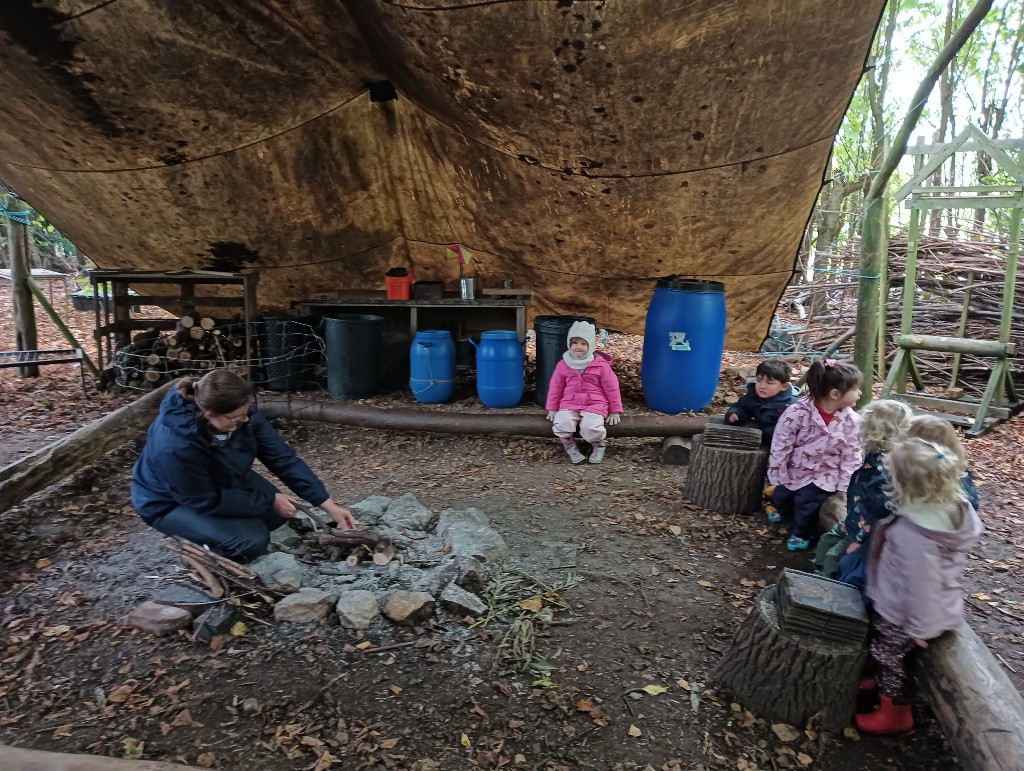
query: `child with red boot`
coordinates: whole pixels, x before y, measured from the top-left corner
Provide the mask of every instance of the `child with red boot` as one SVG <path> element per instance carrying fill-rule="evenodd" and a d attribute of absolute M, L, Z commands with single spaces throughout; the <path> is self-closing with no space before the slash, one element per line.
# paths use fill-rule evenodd
<path fill-rule="evenodd" d="M 928 641 L 962 624 L 964 613 L 963 591 L 960 582 L 969 549 L 978 541 L 983 528 L 960 483 L 961 461 L 952 449 L 920 438 L 908 438 L 896 444 L 886 461 L 892 487 L 891 500 L 895 513 L 880 523 L 871 538 L 866 594 L 873 602 L 871 655 L 877 666 L 876 680 L 880 704 L 876 711 L 856 715 L 857 726 L 864 732 L 880 734 L 904 733 L 914 728 L 908 693 L 907 657 L 916 647 L 927 648 Z"/>

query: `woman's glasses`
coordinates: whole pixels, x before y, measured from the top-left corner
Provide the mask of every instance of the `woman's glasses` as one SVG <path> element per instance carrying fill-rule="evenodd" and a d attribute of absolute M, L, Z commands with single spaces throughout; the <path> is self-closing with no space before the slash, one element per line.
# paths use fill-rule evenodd
<path fill-rule="evenodd" d="M 247 409 L 245 413 L 240 416 L 236 417 L 229 415 L 222 415 L 221 417 L 226 420 L 230 421 L 237 426 L 249 421 L 253 411 L 253 409 L 250 405 Z"/>

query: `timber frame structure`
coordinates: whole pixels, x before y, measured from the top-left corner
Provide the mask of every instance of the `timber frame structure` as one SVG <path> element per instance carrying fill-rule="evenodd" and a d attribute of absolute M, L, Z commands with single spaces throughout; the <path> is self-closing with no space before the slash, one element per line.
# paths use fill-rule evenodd
<path fill-rule="evenodd" d="M 897 352 L 881 393 L 882 398 L 889 397 L 895 387 L 898 396 L 919 409 L 929 408 L 951 422 L 969 426 L 967 436 L 976 436 L 1024 407 L 1016 392 L 1008 359 L 1015 354 L 1015 346 L 1010 340 L 1016 279 L 1021 246 L 1021 223 L 1024 210 L 1024 168 L 1007 153 L 1006 149 L 1024 149 L 1024 139 L 998 141 L 990 139 L 976 127 L 970 124 L 952 142 L 911 149 L 910 153 L 915 155 L 915 174 L 894 196 L 895 201 L 907 200 L 906 206 L 911 210 L 900 331 L 896 338 Z M 917 276 L 917 249 L 923 211 L 938 209 L 980 209 L 1010 209 L 1010 222 L 1006 254 L 1006 264 L 998 340 L 974 340 L 964 337 L 971 295 L 969 277 L 957 336 L 918 335 L 912 332 Z M 962 354 L 995 358 L 986 388 L 980 400 L 965 398 L 942 398 L 924 392 L 923 380 L 914 358 L 915 350 L 941 351 L 954 354 L 951 388 L 956 384 Z M 930 176 L 956 152 L 986 152 L 1015 183 L 1007 185 L 937 186 L 929 184 Z M 917 391 L 907 392 L 908 375 Z"/>

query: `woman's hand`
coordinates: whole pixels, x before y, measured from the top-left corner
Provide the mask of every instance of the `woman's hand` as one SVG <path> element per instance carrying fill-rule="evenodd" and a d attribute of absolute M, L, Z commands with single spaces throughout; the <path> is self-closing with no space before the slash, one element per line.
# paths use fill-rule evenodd
<path fill-rule="evenodd" d="M 278 515 L 285 518 L 290 518 L 296 515 L 298 510 L 290 497 L 282 493 L 276 493 L 273 508 Z"/>
<path fill-rule="evenodd" d="M 860 548 L 862 544 L 858 541 L 854 541 L 847 547 L 846 554 L 850 554 L 856 551 Z"/>
<path fill-rule="evenodd" d="M 330 516 L 337 524 L 340 529 L 350 530 L 355 528 L 356 524 L 350 511 L 346 508 L 338 504 L 329 498 L 320 505 L 320 508 Z"/>

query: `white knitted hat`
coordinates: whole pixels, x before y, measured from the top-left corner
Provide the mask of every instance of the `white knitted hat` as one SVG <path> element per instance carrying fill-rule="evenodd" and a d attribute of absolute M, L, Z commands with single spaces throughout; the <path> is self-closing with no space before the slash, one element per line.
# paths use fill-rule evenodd
<path fill-rule="evenodd" d="M 574 321 L 570 328 L 567 337 L 567 344 L 574 338 L 580 338 L 586 341 L 589 346 L 589 353 L 594 353 L 596 332 L 594 324 L 584 321 Z"/>

